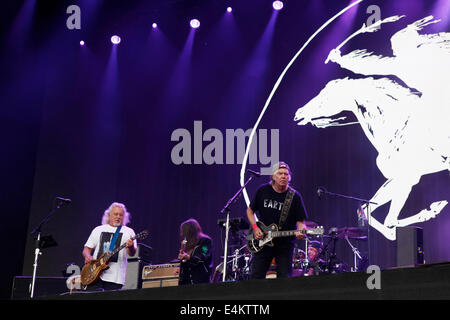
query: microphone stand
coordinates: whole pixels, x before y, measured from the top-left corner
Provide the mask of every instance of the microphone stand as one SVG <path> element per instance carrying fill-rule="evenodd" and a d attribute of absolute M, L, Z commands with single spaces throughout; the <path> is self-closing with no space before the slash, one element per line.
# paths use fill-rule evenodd
<path fill-rule="evenodd" d="M 238 199 L 241 194 L 243 190 L 249 183 L 253 178 L 253 176 L 250 176 L 243 186 L 237 191 L 235 195 L 231 198 L 220 212 L 222 214 L 226 213 L 225 236 L 224 260 L 223 265 L 224 266 L 223 270 L 222 281 L 225 282 L 226 277 L 227 263 L 228 247 L 229 225 L 230 206 Z"/>
<path fill-rule="evenodd" d="M 321 194 L 325 194 L 342 198 L 358 201 L 361 203 L 363 203 L 367 204 L 367 208 L 368 212 L 367 213 L 367 217 L 368 219 L 366 228 L 367 228 L 368 253 L 369 263 L 370 265 L 370 235 L 369 237 L 370 230 L 369 226 L 371 225 L 370 222 L 371 217 L 369 204 L 371 204 L 378 205 L 378 204 L 369 200 L 341 194 L 330 192 L 321 186 L 318 191 L 318 194 L 320 198 Z M 354 253 L 355 251 L 351 245 L 351 247 Z"/>
<path fill-rule="evenodd" d="M 336 193 L 330 192 L 324 188 L 322 187 L 323 188 L 319 188 L 320 192 L 320 194 L 323 193 L 330 195 L 344 198 L 358 201 L 369 204 L 373 204 L 377 205 L 378 204 L 369 200 L 363 199 L 362 199 L 350 196 L 340 194 Z"/>
<path fill-rule="evenodd" d="M 35 244 L 35 254 L 33 267 L 33 271 L 32 282 L 30 288 L 30 298 L 34 297 L 35 282 L 36 278 L 38 263 L 38 257 L 42 254 L 41 249 L 41 231 L 42 227 L 54 214 L 58 209 L 60 209 L 65 202 L 59 199 L 58 198 L 59 201 L 56 206 L 56 208 L 51 211 L 35 228 L 31 233 L 31 235 L 37 233 L 37 236 Z"/>

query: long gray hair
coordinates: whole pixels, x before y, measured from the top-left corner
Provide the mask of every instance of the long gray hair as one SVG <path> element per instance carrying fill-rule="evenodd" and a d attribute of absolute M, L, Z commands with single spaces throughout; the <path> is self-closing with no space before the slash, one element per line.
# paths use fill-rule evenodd
<path fill-rule="evenodd" d="M 116 207 L 123 209 L 124 213 L 123 219 L 123 223 L 122 225 L 126 226 L 130 221 L 131 215 L 127 210 L 124 204 L 116 202 L 113 202 L 109 207 L 104 213 L 102 219 L 102 225 L 109 224 L 109 220 L 110 214 L 113 208 Z"/>

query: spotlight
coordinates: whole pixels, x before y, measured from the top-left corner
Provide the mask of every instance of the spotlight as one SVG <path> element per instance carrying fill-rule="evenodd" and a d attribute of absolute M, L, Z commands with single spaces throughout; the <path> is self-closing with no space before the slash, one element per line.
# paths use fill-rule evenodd
<path fill-rule="evenodd" d="M 227 10 L 228 13 L 231 13 L 232 12 L 232 8 L 230 7 L 228 7 Z"/>
<path fill-rule="evenodd" d="M 82 39 L 80 42 L 80 46 L 84 46 L 85 44 L 85 43 Z"/>
<path fill-rule="evenodd" d="M 153 23 L 152 26 L 153 29 L 156 29 L 157 28 L 157 24 L 155 23 Z"/>
<path fill-rule="evenodd" d="M 281 10 L 283 7 L 283 2 L 281 1 L 274 1 L 273 4 L 273 8 L 276 10 Z"/>
<path fill-rule="evenodd" d="M 115 35 L 111 37 L 111 42 L 116 45 L 120 43 L 121 42 L 121 38 L 119 36 Z"/>
<path fill-rule="evenodd" d="M 198 28 L 199 28 L 200 24 L 200 21 L 196 19 L 192 19 L 190 22 L 190 26 L 195 29 Z"/>

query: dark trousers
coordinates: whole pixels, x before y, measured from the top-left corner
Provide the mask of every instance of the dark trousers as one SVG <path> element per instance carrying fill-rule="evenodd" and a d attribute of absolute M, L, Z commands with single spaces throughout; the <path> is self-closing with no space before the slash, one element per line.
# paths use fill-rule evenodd
<path fill-rule="evenodd" d="M 292 265 L 293 245 L 287 244 L 288 245 L 278 246 L 276 245 L 272 247 L 268 246 L 264 247 L 260 252 L 254 254 L 251 264 L 251 279 L 264 279 L 270 267 L 273 258 L 275 258 L 277 278 L 284 278 L 292 276 Z"/>
<path fill-rule="evenodd" d="M 91 284 L 87 286 L 87 291 L 107 291 L 118 290 L 122 289 L 123 285 L 121 284 L 111 282 L 103 281 L 103 280 L 99 278 L 98 280 Z"/>

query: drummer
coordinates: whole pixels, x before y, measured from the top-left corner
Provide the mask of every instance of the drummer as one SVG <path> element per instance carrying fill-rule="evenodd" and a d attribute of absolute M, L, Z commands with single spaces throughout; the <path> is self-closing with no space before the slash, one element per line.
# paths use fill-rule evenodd
<path fill-rule="evenodd" d="M 304 272 L 304 276 L 316 275 L 320 274 L 321 270 L 322 272 L 322 267 L 325 263 L 325 261 L 319 258 L 320 255 L 323 249 L 322 243 L 319 241 L 313 240 L 315 241 L 310 241 L 308 244 L 307 254 L 308 260 L 308 264 Z"/>

